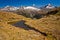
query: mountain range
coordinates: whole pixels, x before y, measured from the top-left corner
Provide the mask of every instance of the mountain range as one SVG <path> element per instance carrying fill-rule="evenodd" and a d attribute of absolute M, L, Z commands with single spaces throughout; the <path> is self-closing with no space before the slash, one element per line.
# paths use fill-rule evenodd
<path fill-rule="evenodd" d="M 24 9 L 35 10 L 40 11 L 38 10 L 45 9 L 52 9 L 56 7 L 54 6 L 51 5 L 51 4 L 47 4 L 49 5 L 46 5 L 43 7 L 38 8 L 34 6 L 25 6 L 27 7 L 24 6 L 20 7 L 8 6 L 8 5 L 0 9 L 0 10 L 9 11 L 15 11 L 19 9 Z"/>

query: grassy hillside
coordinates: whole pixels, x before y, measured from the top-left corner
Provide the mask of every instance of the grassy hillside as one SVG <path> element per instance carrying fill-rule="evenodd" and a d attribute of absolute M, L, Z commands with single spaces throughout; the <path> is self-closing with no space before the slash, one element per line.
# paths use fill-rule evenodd
<path fill-rule="evenodd" d="M 24 18 L 26 18 L 20 15 L 18 15 L 12 12 L 4 12 L 0 11 L 0 21 L 4 22 L 4 21 L 8 22 L 9 21 L 15 21 L 20 20 Z"/>
<path fill-rule="evenodd" d="M 11 25 L 7 23 L 11 22 L 15 22 L 14 23 L 21 20 L 25 20 L 28 21 L 29 19 L 19 15 L 9 12 L 0 12 L 0 40 L 39 40 L 43 39 L 41 40 L 48 39 L 44 37 L 46 36 L 41 35 L 41 34 L 34 31 L 35 30 L 28 31 L 30 30 L 24 30 L 23 28 L 19 28 Z"/>
<path fill-rule="evenodd" d="M 37 29 L 42 32 L 47 34 L 49 36 L 50 35 L 56 37 L 57 40 L 60 40 L 60 33 L 59 35 L 60 31 L 59 32 L 60 28 L 60 10 L 58 13 L 54 15 L 50 15 L 46 17 L 36 20 L 33 20 L 29 22 L 26 22 L 26 24 L 27 24 L 36 29 Z"/>
<path fill-rule="evenodd" d="M 32 30 L 33 31 L 28 31 L 21 28 L 18 28 L 8 24 L 4 23 L 0 23 L 0 40 L 40 40 L 46 38 L 44 36 Z"/>
<path fill-rule="evenodd" d="M 19 14 L 13 13 L 13 12 L 3 12 L 3 11 L 0 11 L 0 40 L 60 40 L 60 34 L 59 33 L 60 33 L 60 12 L 58 12 L 57 14 L 54 15 L 45 16 L 46 17 L 40 18 L 40 19 L 31 19 L 31 18 L 27 18 L 21 15 L 18 15 Z M 11 25 L 12 24 L 16 23 L 18 21 L 24 20 L 26 25 L 30 26 L 32 29 L 34 29 L 34 30 L 25 30 L 24 28 L 19 28 L 19 27 L 16 27 Z M 38 31 L 37 33 L 36 31 Z M 36 30 L 36 31 L 35 31 Z"/>

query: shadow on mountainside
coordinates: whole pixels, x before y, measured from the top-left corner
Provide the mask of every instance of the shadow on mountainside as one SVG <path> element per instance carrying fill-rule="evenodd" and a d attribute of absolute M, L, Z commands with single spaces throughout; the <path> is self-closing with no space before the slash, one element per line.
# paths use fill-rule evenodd
<path fill-rule="evenodd" d="M 58 11 L 57 7 L 56 9 L 47 9 L 49 10 L 45 9 L 47 10 L 44 9 L 39 11 L 35 11 L 27 10 L 18 10 L 15 12 L 19 15 L 22 15 L 28 18 L 30 18 L 35 19 L 33 18 L 39 19 L 45 16 L 52 15 L 56 14 Z"/>

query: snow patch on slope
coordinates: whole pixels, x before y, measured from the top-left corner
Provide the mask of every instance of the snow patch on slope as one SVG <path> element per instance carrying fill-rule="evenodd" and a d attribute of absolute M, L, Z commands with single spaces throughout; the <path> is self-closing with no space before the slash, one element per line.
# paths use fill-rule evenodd
<path fill-rule="evenodd" d="M 35 10 L 39 11 L 41 9 L 35 8 L 37 7 L 28 6 L 23 8 L 26 9 Z"/>

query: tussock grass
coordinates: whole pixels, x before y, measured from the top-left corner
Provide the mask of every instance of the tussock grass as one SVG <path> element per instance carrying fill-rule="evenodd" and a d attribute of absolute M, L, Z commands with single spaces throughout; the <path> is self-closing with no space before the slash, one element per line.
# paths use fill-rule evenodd
<path fill-rule="evenodd" d="M 17 15 L 16 13 L 10 12 L 4 12 L 0 11 L 0 40 L 59 40 L 60 38 L 60 33 L 59 35 L 60 31 L 59 32 L 60 28 L 60 14 L 59 16 L 60 12 L 58 12 L 58 13 L 54 15 L 50 15 L 42 18 L 40 19 L 33 19 L 27 18 L 21 15 Z M 25 30 L 22 28 L 20 28 L 10 25 L 15 23 L 21 20 L 22 20 L 26 21 L 25 24 L 30 26 L 31 27 L 32 27 L 42 32 L 47 34 L 47 36 L 44 36 L 40 33 L 38 33 L 33 30 Z"/>
<path fill-rule="evenodd" d="M 0 40 L 40 40 L 46 38 L 44 36 L 32 30 L 30 31 L 22 29 L 24 28 L 19 28 L 11 25 L 10 23 L 14 23 L 21 20 L 29 21 L 30 19 L 31 18 L 26 18 L 23 16 L 18 15 L 10 12 L 1 12 L 0 10 Z"/>

